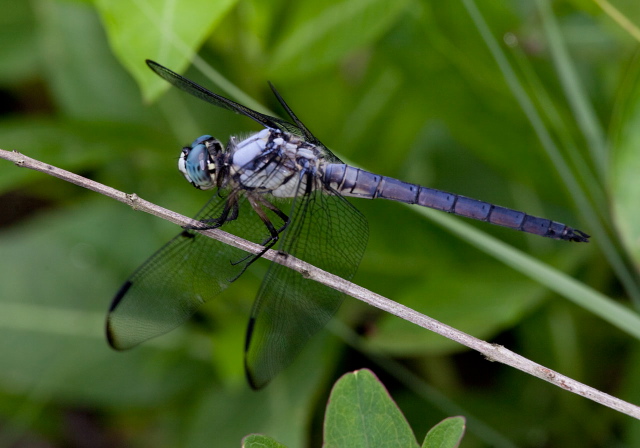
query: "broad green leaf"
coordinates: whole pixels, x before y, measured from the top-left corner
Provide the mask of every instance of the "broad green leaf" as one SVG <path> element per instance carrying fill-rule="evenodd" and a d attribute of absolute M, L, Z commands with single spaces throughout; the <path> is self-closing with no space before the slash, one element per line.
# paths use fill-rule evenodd
<path fill-rule="evenodd" d="M 152 59 L 179 72 L 184 70 L 189 64 L 193 56 L 214 28 L 224 17 L 237 0 L 140 0 L 129 2 L 122 2 L 107 0 L 94 0 L 101 15 L 113 51 L 138 82 L 144 89 L 145 97 L 152 98 L 169 85 L 146 68 L 145 59 Z"/>
<path fill-rule="evenodd" d="M 37 72 L 38 62 L 37 41 L 38 30 L 34 23 L 35 22 L 30 10 L 32 6 L 27 2 L 13 2 L 12 6 L 5 4 L 0 19 L 0 85 L 5 85 L 11 82 L 18 82 L 32 76 Z"/>
<path fill-rule="evenodd" d="M 186 353 L 153 344 L 123 353 L 116 352 L 108 347 L 104 334 L 104 319 L 110 301 L 123 279 L 114 274 L 109 262 L 118 250 L 127 251 L 127 232 L 121 232 L 123 224 L 140 239 L 147 239 L 143 225 L 138 228 L 126 219 L 127 208 L 100 200 L 99 204 L 85 203 L 60 213 L 41 213 L 40 217 L 3 233 L 0 239 L 2 250 L 0 269 L 14 274 L 3 276 L 0 286 L 0 356 L 4 362 L 0 373 L 0 388 L 42 400 L 57 400 L 79 403 L 89 406 L 157 406 L 184 392 L 211 375 L 208 363 L 191 358 Z M 177 333 L 162 341 L 176 341 Z"/>
<path fill-rule="evenodd" d="M 46 118 L 5 120 L 0 123 L 0 133 L 3 137 L 2 145 L 4 150 L 14 150 L 41 161 L 54 164 L 60 168 L 77 173 L 99 168 L 103 169 L 115 159 L 132 156 L 128 161 L 132 170 L 131 159 L 138 160 L 152 157 L 151 153 L 155 148 L 172 149 L 162 147 L 167 145 L 167 134 L 145 127 L 123 123 L 88 122 L 79 120 L 61 120 Z M 0 192 L 25 185 L 26 180 L 46 182 L 52 179 L 30 170 L 18 169 L 3 160 L 0 164 Z M 159 164 L 151 159 L 142 163 L 146 175 L 152 175 L 154 170 L 165 170 L 163 176 L 170 170 L 176 171 L 173 164 Z M 128 179 L 125 171 L 121 168 L 115 174 L 121 176 L 121 183 L 112 186 L 122 189 L 130 185 L 129 180 L 137 181 L 142 179 Z M 60 181 L 59 188 L 69 187 Z M 128 175 L 134 175 L 131 170 Z"/>
<path fill-rule="evenodd" d="M 415 283 L 393 298 L 404 305 L 426 314 L 431 317 L 482 339 L 488 339 L 500 331 L 516 324 L 539 303 L 544 291 L 540 286 L 524 278 L 507 267 L 491 261 L 464 266 L 460 263 L 456 263 L 434 254 L 441 263 L 433 263 L 423 274 L 424 280 Z M 385 316 L 374 335 L 369 341 L 378 349 L 401 356 L 411 356 L 428 353 L 444 353 L 465 348 L 456 343 L 394 316 Z M 464 281 L 457 281 L 448 275 L 449 270 L 464 272 Z"/>
<path fill-rule="evenodd" d="M 324 426 L 324 443 L 326 448 L 340 448 L 417 447 L 417 442 L 405 418 L 384 387 L 370 370 L 364 369 L 343 376 L 334 386 L 326 410 Z"/>
<path fill-rule="evenodd" d="M 465 431 L 465 418 L 460 416 L 456 417 L 450 417 L 435 425 L 428 433 L 425 438 L 422 448 L 455 448 L 459 446 Z"/>
<path fill-rule="evenodd" d="M 64 115 L 82 120 L 96 120 L 133 123 L 142 121 L 145 117 L 138 88 L 131 78 L 116 60 L 108 47 L 98 16 L 91 5 L 78 2 L 62 2 L 46 0 L 39 2 L 41 11 L 39 25 L 42 52 L 46 55 L 43 64 L 47 82 L 58 108 Z"/>
<path fill-rule="evenodd" d="M 283 77 L 293 77 L 303 74 L 307 74 L 335 63 L 348 53 L 371 43 L 385 32 L 405 10 L 408 0 L 400 0 L 391 2 L 384 0 L 333 0 L 322 2 L 301 2 L 290 22 L 291 25 L 275 48 L 272 61 L 270 65 L 272 76 Z"/>
<path fill-rule="evenodd" d="M 242 448 L 286 448 L 285 446 L 277 442 L 273 439 L 269 437 L 257 434 L 253 434 L 244 438 L 242 442 Z"/>

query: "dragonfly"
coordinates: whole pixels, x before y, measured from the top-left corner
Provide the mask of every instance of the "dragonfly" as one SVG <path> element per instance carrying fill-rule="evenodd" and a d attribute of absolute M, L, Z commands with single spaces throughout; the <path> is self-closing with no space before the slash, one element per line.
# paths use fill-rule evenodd
<path fill-rule="evenodd" d="M 265 115 L 212 92 L 155 62 L 147 60 L 149 68 L 178 89 L 214 105 L 248 117 L 261 125 L 262 130 L 244 139 L 232 136 L 226 145 L 209 135 L 203 135 L 181 151 L 177 168 L 194 188 L 213 191 L 212 197 L 194 218 L 194 225 L 186 227 L 142 264 L 125 282 L 114 297 L 107 316 L 106 332 L 109 345 L 118 350 L 128 349 L 171 330 L 184 323 L 206 302 L 216 297 L 269 249 L 274 248 L 349 281 L 355 274 L 367 245 L 368 227 L 366 219 L 346 198 L 386 199 L 430 208 L 553 239 L 588 243 L 590 235 L 561 223 L 467 197 L 397 180 L 344 164 L 302 123 L 270 82 L 271 90 L 291 120 Z M 262 388 L 294 360 L 309 339 L 324 327 L 337 311 L 345 295 L 279 264 L 271 263 L 264 277 L 251 311 L 246 334 L 244 362 L 249 385 L 255 389 Z M 263 250 L 254 255 L 204 236 L 198 231 L 221 227 L 238 236 L 260 244 Z"/>

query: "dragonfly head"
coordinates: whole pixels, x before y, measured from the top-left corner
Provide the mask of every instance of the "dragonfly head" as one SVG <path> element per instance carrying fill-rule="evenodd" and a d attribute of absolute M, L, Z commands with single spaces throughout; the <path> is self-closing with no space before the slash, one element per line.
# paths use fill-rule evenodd
<path fill-rule="evenodd" d="M 199 189 L 206 190 L 216 187 L 216 157 L 223 152 L 223 147 L 220 141 L 208 135 L 203 135 L 194 141 L 190 147 L 184 147 L 178 162 L 178 169 L 193 186 Z"/>

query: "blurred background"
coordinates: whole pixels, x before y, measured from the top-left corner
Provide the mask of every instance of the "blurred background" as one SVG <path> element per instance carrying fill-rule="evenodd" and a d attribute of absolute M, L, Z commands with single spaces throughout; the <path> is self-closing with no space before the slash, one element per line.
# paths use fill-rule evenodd
<path fill-rule="evenodd" d="M 139 1 L 3 0 L 0 21 L 0 148 L 20 152 L 187 215 L 194 215 L 210 196 L 189 186 L 175 168 L 180 148 L 205 132 L 225 141 L 231 136 L 259 130 L 256 123 L 187 96 L 155 76 L 143 63 L 148 57 L 219 93 L 254 108 L 283 115 L 266 84 L 271 80 L 304 123 L 341 159 L 377 173 L 511 207 L 568 224 L 593 235 L 589 245 L 561 242 L 383 201 L 352 201 L 368 218 L 372 235 L 354 282 L 484 340 L 500 344 L 543 365 L 620 398 L 640 404 L 640 338 L 638 262 L 640 258 L 640 116 L 638 32 L 640 3 L 625 1 L 511 1 L 503 2 L 386 0 L 217 0 Z M 149 255 L 180 230 L 176 226 L 60 180 L 0 160 L 0 447 L 171 447 L 238 446 L 244 434 L 262 432 L 291 447 L 322 446 L 322 417 L 332 383 L 347 371 L 368 366 L 382 379 L 421 441 L 429 427 L 448 415 L 465 415 L 469 423 L 463 447 L 640 446 L 640 427 L 634 419 L 485 358 L 441 337 L 347 297 L 337 319 L 305 349 L 299 359 L 262 392 L 251 392 L 243 376 L 242 354 L 248 314 L 267 265 L 261 261 L 182 328 L 128 352 L 116 353 L 108 347 L 103 332 L 105 313 L 118 287 Z"/>

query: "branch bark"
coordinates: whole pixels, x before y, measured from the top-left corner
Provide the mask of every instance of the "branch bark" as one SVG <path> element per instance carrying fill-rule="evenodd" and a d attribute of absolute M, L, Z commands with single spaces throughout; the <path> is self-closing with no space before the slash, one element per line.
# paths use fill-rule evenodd
<path fill-rule="evenodd" d="M 640 407 L 624 401 L 586 385 L 536 363 L 513 352 L 502 346 L 483 341 L 384 297 L 313 266 L 303 261 L 270 249 L 262 257 L 298 271 L 304 276 L 424 328 L 457 342 L 481 353 L 489 360 L 505 364 L 546 381 L 568 391 L 579 395 L 640 420 Z M 15 152 L 0 150 L 0 158 L 14 162 L 17 166 L 40 171 L 104 195 L 131 206 L 135 210 L 146 212 L 181 226 L 192 225 L 194 220 L 156 205 L 141 198 L 134 194 L 125 193 Z M 209 237 L 251 253 L 260 253 L 262 246 L 242 239 L 220 229 L 213 229 L 200 232 Z"/>

